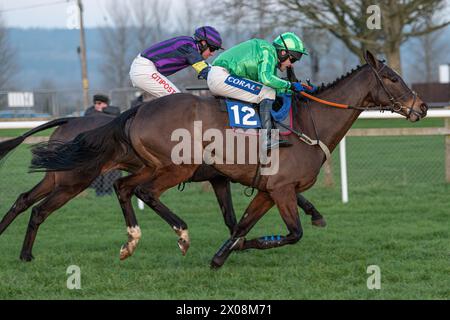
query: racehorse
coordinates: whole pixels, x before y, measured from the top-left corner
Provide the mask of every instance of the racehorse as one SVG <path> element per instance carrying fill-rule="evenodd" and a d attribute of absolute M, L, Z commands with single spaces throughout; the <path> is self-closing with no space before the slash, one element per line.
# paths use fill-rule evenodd
<path fill-rule="evenodd" d="M 227 116 L 219 110 L 220 100 L 213 98 L 203 98 L 185 94 L 175 94 L 147 103 L 137 110 L 130 110 L 121 115 L 118 121 L 80 135 L 70 142 L 62 144 L 50 143 L 33 149 L 32 170 L 54 171 L 75 170 L 80 174 L 106 166 L 110 163 L 110 159 L 134 151 L 145 165 L 132 175 L 119 180 L 118 189 L 123 211 L 132 211 L 130 199 L 134 192 L 144 188 L 157 197 L 166 190 L 188 179 L 201 166 L 191 157 L 191 161 L 179 164 L 175 175 L 173 171 L 172 151 L 178 144 L 171 139 L 174 130 L 182 128 L 195 137 L 196 133 L 195 121 L 201 121 L 203 130 L 216 129 L 223 133 L 228 129 Z M 259 164 L 228 164 L 216 162 L 211 166 L 234 181 L 249 186 L 253 185 L 258 191 L 235 228 L 231 236 L 217 252 L 210 263 L 213 268 L 221 267 L 233 250 L 258 249 L 268 249 L 296 243 L 302 238 L 303 232 L 297 210 L 296 193 L 305 191 L 314 185 L 326 157 L 323 149 L 303 143 L 291 135 L 288 139 L 294 145 L 279 150 L 280 168 L 276 174 L 261 177 L 255 184 L 254 175 Z M 405 116 L 412 123 L 426 116 L 427 106 L 405 83 L 398 74 L 367 51 L 364 56 L 367 63 L 331 84 L 320 88 L 316 96 L 324 101 L 338 101 L 347 108 L 331 108 L 315 101 L 304 103 L 295 111 L 294 126 L 310 136 L 316 136 L 329 151 L 333 151 L 363 110 L 389 110 Z M 244 237 L 263 215 L 275 204 L 290 233 L 285 236 L 263 237 L 249 240 Z M 47 218 L 47 212 L 33 212 L 27 232 L 27 238 L 32 245 L 38 226 Z M 201 148 L 207 147 L 207 143 L 202 141 Z"/>
<path fill-rule="evenodd" d="M 32 209 L 34 213 L 43 210 L 51 210 L 48 214 L 65 204 L 56 202 L 61 192 L 67 194 L 69 198 L 66 202 L 76 196 L 79 190 L 83 190 L 88 187 L 101 171 L 101 174 L 109 169 L 104 168 L 99 171 L 88 172 L 83 176 L 73 172 L 47 172 L 42 180 L 30 190 L 20 195 L 13 205 L 0 222 L 0 236 L 17 216 L 39 201 L 46 199 L 41 204 Z M 112 121 L 115 117 L 104 113 L 96 113 L 86 117 L 73 117 L 56 119 L 31 130 L 16 138 L 0 143 L 0 159 L 4 158 L 7 154 L 21 144 L 26 138 L 46 129 L 58 127 L 50 137 L 50 141 L 69 141 L 76 137 L 79 133 L 100 127 Z M 215 193 L 225 221 L 231 234 L 236 223 L 236 219 L 230 192 L 230 181 L 210 166 L 201 166 L 188 181 L 194 182 L 209 181 Z M 179 235 L 178 243 L 182 253 L 186 254 L 190 244 L 186 223 L 180 218 L 167 209 L 144 189 L 140 189 L 137 195 L 158 213 Z M 128 228 L 129 238 L 127 243 L 122 246 L 120 253 L 121 260 L 125 259 L 134 253 L 139 238 L 137 221 L 135 215 L 125 216 L 125 221 Z M 325 225 L 325 220 L 310 202 L 299 194 L 298 199 L 299 204 L 312 218 L 313 225 L 320 226 Z M 123 170 L 130 172 L 135 172 L 144 165 L 139 158 L 130 153 L 127 157 L 121 157 L 117 160 Z M 32 259 L 32 255 L 23 250 L 20 256 L 25 261 Z"/>

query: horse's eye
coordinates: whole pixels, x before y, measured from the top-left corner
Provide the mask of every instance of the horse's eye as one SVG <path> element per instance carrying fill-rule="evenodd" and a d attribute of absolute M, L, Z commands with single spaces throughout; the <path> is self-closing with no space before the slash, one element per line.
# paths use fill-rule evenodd
<path fill-rule="evenodd" d="M 397 77 L 393 77 L 389 79 L 391 80 L 391 81 L 395 83 L 398 82 L 398 78 Z"/>

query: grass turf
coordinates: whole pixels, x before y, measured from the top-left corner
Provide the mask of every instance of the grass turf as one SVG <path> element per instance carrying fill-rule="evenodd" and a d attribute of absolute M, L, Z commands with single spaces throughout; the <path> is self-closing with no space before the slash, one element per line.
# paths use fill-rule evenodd
<path fill-rule="evenodd" d="M 359 138 L 350 138 L 348 151 L 359 150 L 349 167 L 350 191 L 350 204 L 341 204 L 339 188 L 324 188 L 320 182 L 304 194 L 326 217 L 329 226 L 321 230 L 310 225 L 309 218 L 301 214 L 304 231 L 303 239 L 295 245 L 270 250 L 233 253 L 222 269 L 215 271 L 209 270 L 209 261 L 228 235 L 213 193 L 201 191 L 200 185 L 190 184 L 182 194 L 174 189 L 166 193 L 161 200 L 188 223 L 191 239 L 191 247 L 186 257 L 182 257 L 176 244 L 177 237 L 167 224 L 149 209 L 136 210 L 143 235 L 135 254 L 126 261 L 119 261 L 119 248 L 126 240 L 125 225 L 116 199 L 112 196 L 97 198 L 93 190 L 88 190 L 56 212 L 41 226 L 33 252 L 36 259 L 30 263 L 21 262 L 18 258 L 30 213 L 30 210 L 18 217 L 0 238 L 0 299 L 448 299 L 450 295 L 450 241 L 449 224 L 450 208 L 449 185 L 444 182 L 442 169 L 443 165 L 442 138 L 427 137 L 433 141 L 419 141 L 420 154 L 411 157 L 411 146 L 394 147 L 385 139 L 371 140 L 370 146 Z M 4 215 L 20 193 L 27 190 L 40 180 L 41 174 L 26 174 L 30 156 L 29 147 L 21 146 L 6 162 L 0 171 L 0 208 Z M 251 231 L 248 238 L 274 234 L 286 234 L 285 226 L 276 210 L 272 209 Z M 412 176 L 430 159 L 436 162 L 437 169 L 428 173 L 428 179 L 402 180 L 390 175 L 406 165 L 412 165 L 414 170 L 405 176 Z M 81 267 L 81 290 L 70 290 L 66 288 L 67 269 L 71 264 Z M 365 283 L 370 275 L 366 273 L 368 265 L 378 265 L 381 270 L 381 290 L 368 290 Z M 233 185 L 233 199 L 238 218 L 249 202 L 240 185 Z M 386 146 L 402 153 L 409 160 L 403 163 L 383 152 L 370 153 L 371 150 L 383 150 Z M 360 168 L 372 162 L 384 164 L 377 172 Z M 335 172 L 337 186 L 339 181 L 337 166 Z M 374 179 L 383 174 L 385 179 Z M 391 170 L 386 175 L 383 168 Z"/>

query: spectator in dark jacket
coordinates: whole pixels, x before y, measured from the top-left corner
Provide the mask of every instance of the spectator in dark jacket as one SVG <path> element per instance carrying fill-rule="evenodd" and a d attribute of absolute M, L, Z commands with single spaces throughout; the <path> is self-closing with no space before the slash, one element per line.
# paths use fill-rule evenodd
<path fill-rule="evenodd" d="M 98 112 L 102 112 L 107 114 L 114 115 L 116 116 L 120 114 L 120 108 L 112 106 L 109 105 L 110 102 L 109 97 L 103 94 L 95 94 L 93 98 L 93 103 L 94 105 L 90 107 L 86 110 L 84 115 L 86 116 L 94 114 Z"/>
<path fill-rule="evenodd" d="M 109 100 L 108 96 L 101 94 L 96 94 L 93 98 L 94 105 L 87 109 L 84 115 L 87 116 L 96 116 L 100 115 L 105 114 L 116 116 L 120 115 L 120 108 L 111 106 L 109 106 Z M 108 195 L 113 193 L 113 184 L 115 180 L 121 177 L 121 171 L 117 170 L 113 170 L 97 177 L 92 184 L 91 187 L 96 190 L 96 195 L 99 196 Z"/>

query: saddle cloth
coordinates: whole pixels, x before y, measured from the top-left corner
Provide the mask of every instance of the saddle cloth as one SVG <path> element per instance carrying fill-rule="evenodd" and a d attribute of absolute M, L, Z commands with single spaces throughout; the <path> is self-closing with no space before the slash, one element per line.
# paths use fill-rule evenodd
<path fill-rule="evenodd" d="M 261 123 L 259 115 L 259 105 L 238 100 L 221 97 L 215 97 L 220 100 L 221 110 L 225 112 L 228 112 L 229 126 L 235 129 L 239 129 L 239 132 L 245 133 L 249 129 L 261 129 Z M 274 128 L 279 130 L 280 135 L 288 135 L 292 133 L 289 130 L 279 124 L 280 123 L 292 129 L 293 121 L 293 115 L 290 96 L 282 96 L 277 98 L 273 106 L 272 115 L 272 120 L 274 124 Z"/>

